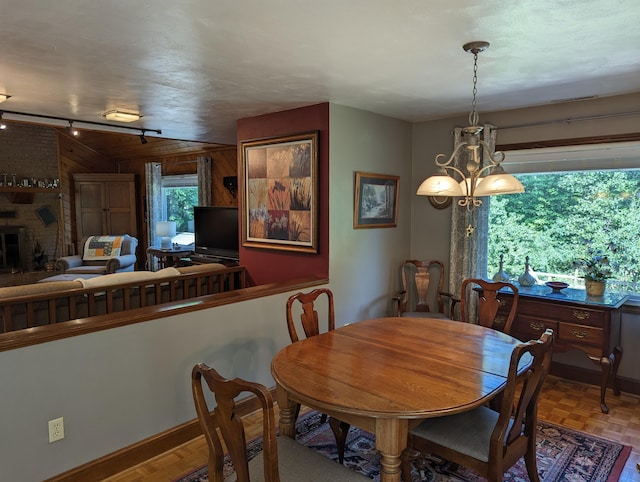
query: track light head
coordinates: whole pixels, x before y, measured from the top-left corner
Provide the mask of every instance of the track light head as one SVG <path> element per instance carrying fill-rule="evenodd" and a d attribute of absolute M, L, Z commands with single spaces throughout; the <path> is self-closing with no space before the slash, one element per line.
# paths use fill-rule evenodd
<path fill-rule="evenodd" d="M 74 135 L 74 137 L 79 135 L 79 131 L 73 127 L 73 121 L 70 120 L 68 130 L 73 137 Z"/>
<path fill-rule="evenodd" d="M 3 114 L 3 112 L 0 112 L 0 130 L 5 130 L 7 126 L 6 125 L 2 120 Z"/>
<path fill-rule="evenodd" d="M 144 134 L 145 134 L 145 130 L 141 130 L 141 134 L 139 136 L 141 143 L 142 144 L 144 145 L 145 144 L 148 142 Z"/>

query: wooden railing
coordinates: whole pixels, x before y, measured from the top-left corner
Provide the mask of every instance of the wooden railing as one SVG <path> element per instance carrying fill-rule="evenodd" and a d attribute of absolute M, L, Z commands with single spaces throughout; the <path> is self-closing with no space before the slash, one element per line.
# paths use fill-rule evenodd
<path fill-rule="evenodd" d="M 305 290 L 330 283 L 327 278 L 318 278 L 314 277 L 248 287 L 210 295 L 206 295 L 188 300 L 171 302 L 122 312 L 96 316 L 91 318 L 84 318 L 21 330 L 4 333 L 0 333 L 0 352 L 8 351 L 69 338 L 155 320 L 201 310 L 205 310 L 235 303 L 239 303 L 287 292 Z"/>
<path fill-rule="evenodd" d="M 106 286 L 72 289 L 7 298 L 0 300 L 0 332 L 5 333 L 46 325 L 50 325 L 71 320 L 121 312 L 214 294 L 237 290 L 246 287 L 246 269 L 240 266 L 211 271 L 202 271 L 178 275 L 174 277 L 163 278 Z"/>

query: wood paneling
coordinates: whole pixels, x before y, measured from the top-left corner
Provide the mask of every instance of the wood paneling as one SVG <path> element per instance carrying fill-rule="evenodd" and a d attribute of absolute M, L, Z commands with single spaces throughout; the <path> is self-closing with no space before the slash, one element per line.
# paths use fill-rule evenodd
<path fill-rule="evenodd" d="M 136 161 L 146 162 L 179 157 L 190 156 L 194 158 L 220 148 L 224 149 L 230 147 L 226 145 L 188 141 L 146 136 L 147 144 L 142 144 L 138 134 L 126 134 L 83 130 L 78 138 L 80 142 L 109 159 L 116 165 L 123 162 Z"/>

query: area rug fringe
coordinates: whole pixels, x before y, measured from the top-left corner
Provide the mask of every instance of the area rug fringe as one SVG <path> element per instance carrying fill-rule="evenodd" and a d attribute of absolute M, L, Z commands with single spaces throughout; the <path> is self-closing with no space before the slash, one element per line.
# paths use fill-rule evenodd
<path fill-rule="evenodd" d="M 631 447 L 602 438 L 539 420 L 537 443 L 538 469 L 543 482 L 579 481 L 584 482 L 617 482 L 631 451 Z M 374 481 L 380 481 L 380 470 L 379 455 L 375 448 L 375 437 L 368 432 L 352 427 L 349 432 L 345 452 L 345 465 L 366 475 Z M 296 425 L 296 439 L 301 443 L 337 461 L 337 452 L 333 435 L 327 423 L 321 424 L 319 412 L 312 411 L 300 416 Z M 470 470 L 456 465 L 438 457 L 427 455 L 419 468 L 414 467 L 414 482 L 481 482 L 485 480 Z M 528 480 L 524 460 L 520 459 L 502 479 L 506 482 L 516 482 Z M 208 482 L 207 466 L 204 466 L 176 480 L 175 482 Z M 248 444 L 249 457 L 253 457 L 262 450 L 262 438 L 257 438 Z M 225 458 L 225 480 L 236 480 L 230 460 Z"/>

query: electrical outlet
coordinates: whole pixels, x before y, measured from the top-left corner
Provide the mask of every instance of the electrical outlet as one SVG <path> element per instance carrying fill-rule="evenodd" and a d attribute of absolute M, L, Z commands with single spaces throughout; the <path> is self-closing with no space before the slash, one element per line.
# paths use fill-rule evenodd
<path fill-rule="evenodd" d="M 49 443 L 55 442 L 64 438 L 64 421 L 63 417 L 55 419 L 48 422 L 49 436 Z"/>

